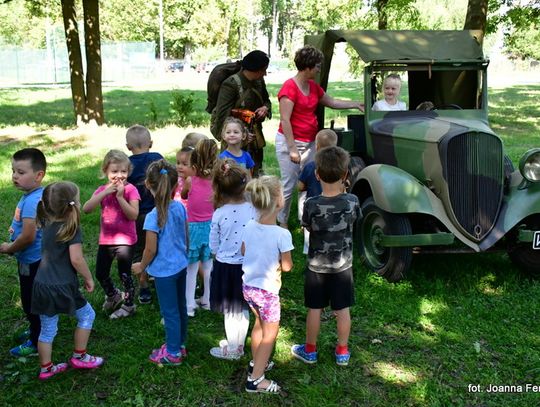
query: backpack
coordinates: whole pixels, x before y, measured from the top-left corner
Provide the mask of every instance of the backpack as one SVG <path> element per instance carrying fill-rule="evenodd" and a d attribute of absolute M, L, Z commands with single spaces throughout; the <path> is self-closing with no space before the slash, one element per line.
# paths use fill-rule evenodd
<path fill-rule="evenodd" d="M 207 106 L 205 110 L 210 114 L 216 106 L 220 88 L 223 81 L 229 77 L 235 74 L 241 70 L 242 60 L 237 60 L 239 61 L 233 62 L 225 63 L 217 65 L 211 72 L 208 79 L 207 86 Z"/>

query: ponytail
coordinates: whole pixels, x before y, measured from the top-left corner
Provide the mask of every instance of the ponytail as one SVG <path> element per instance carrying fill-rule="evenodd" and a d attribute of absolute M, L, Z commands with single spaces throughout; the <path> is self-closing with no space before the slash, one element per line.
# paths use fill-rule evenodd
<path fill-rule="evenodd" d="M 281 192 L 281 184 L 279 179 L 274 176 L 261 176 L 261 177 L 253 179 L 247 184 L 246 188 L 251 202 L 256 209 L 262 212 L 273 212 L 276 208 Z"/>
<path fill-rule="evenodd" d="M 173 192 L 178 180 L 178 176 L 175 168 L 165 160 L 162 159 L 151 163 L 147 169 L 146 176 L 146 182 L 149 188 L 154 194 L 155 205 L 158 217 L 158 227 L 163 228 L 167 222 L 169 205 L 172 198 L 172 192 Z"/>

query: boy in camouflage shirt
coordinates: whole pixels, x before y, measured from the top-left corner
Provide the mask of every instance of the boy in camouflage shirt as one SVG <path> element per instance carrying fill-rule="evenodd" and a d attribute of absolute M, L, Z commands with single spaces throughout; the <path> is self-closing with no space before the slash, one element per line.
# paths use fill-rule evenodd
<path fill-rule="evenodd" d="M 299 345 L 293 345 L 291 349 L 292 355 L 306 363 L 312 364 L 317 362 L 316 342 L 320 328 L 321 311 L 329 304 L 337 317 L 338 342 L 335 350 L 336 364 L 344 366 L 348 364 L 350 357 L 348 342 L 351 325 L 349 308 L 354 304 L 354 293 L 352 263 L 353 242 L 352 237 L 354 223 L 361 215 L 358 198 L 354 195 L 344 192 L 350 158 L 348 153 L 340 147 L 328 147 L 320 150 L 315 154 L 316 175 L 322 185 L 322 194 L 306 200 L 302 218 L 302 225 L 310 231 L 308 258 L 304 289 L 305 305 L 308 309 L 306 324 L 306 343 Z"/>

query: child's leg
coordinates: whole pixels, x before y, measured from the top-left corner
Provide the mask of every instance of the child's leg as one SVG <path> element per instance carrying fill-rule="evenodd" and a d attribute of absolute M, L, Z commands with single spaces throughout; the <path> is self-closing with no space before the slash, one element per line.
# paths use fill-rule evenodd
<path fill-rule="evenodd" d="M 306 346 L 311 345 L 316 346 L 318 336 L 320 329 L 320 321 L 322 309 L 313 309 L 309 308 L 308 311 L 306 321 Z M 309 352 L 310 350 L 306 350 Z"/>
<path fill-rule="evenodd" d="M 186 268 L 180 272 L 178 277 L 176 287 L 177 291 L 176 293 L 178 304 L 178 308 L 180 320 L 180 346 L 185 348 L 187 336 L 188 322 L 187 310 L 186 301 L 186 281 L 187 273 Z"/>
<path fill-rule="evenodd" d="M 93 324 L 95 317 L 95 313 L 91 305 L 87 302 L 84 306 L 76 310 L 76 316 L 78 323 L 74 335 L 74 351 L 77 353 L 83 354 L 86 352 L 88 340 L 90 335 Z"/>
<path fill-rule="evenodd" d="M 51 317 L 44 315 L 40 315 L 41 329 L 37 345 L 40 363 L 42 367 L 50 365 L 52 360 L 52 344 L 57 333 L 57 328 L 59 317 L 56 315 Z"/>
<path fill-rule="evenodd" d="M 258 378 L 263 375 L 273 350 L 279 329 L 279 321 L 275 322 L 265 322 L 261 320 L 260 324 L 261 324 L 262 337 L 253 355 L 254 363 L 253 372 L 251 376 L 253 378 Z M 265 383 L 261 387 L 266 387 L 270 383 Z"/>
<path fill-rule="evenodd" d="M 186 287 L 186 302 L 187 310 L 188 314 L 193 313 L 196 307 L 195 298 L 195 294 L 197 273 L 199 265 L 199 261 L 192 263 L 187 266 Z"/>
<path fill-rule="evenodd" d="M 31 312 L 32 292 L 33 284 L 37 271 L 39 267 L 40 261 L 38 261 L 31 264 L 18 263 L 18 269 L 20 288 L 21 301 L 24 313 L 25 313 L 26 317 L 30 324 L 30 340 L 34 346 L 37 346 L 41 328 L 40 316 L 32 313 Z"/>
<path fill-rule="evenodd" d="M 208 306 L 210 305 L 210 280 L 212 268 L 213 263 L 211 259 L 203 262 L 202 261 L 201 267 L 203 271 L 204 277 L 204 292 L 201 300 L 201 304 L 204 304 Z"/>
<path fill-rule="evenodd" d="M 337 323 L 338 346 L 347 346 L 350 333 L 351 325 L 350 310 L 348 307 L 340 310 L 335 311 Z"/>
<path fill-rule="evenodd" d="M 224 318 L 224 323 L 228 346 L 228 350 L 234 352 L 238 351 L 243 352 L 243 349 L 249 326 L 249 310 L 244 310 L 240 313 L 225 313 Z"/>
<path fill-rule="evenodd" d="M 96 278 L 105 292 L 105 293 L 109 298 L 115 295 L 117 291 L 110 276 L 110 271 L 112 263 L 114 256 L 111 246 L 99 245 L 97 254 L 96 259 Z"/>
<path fill-rule="evenodd" d="M 180 277 L 180 273 L 167 277 L 155 277 L 155 285 L 161 312 L 164 320 L 166 339 L 166 351 L 174 356 L 178 356 L 180 353 L 181 341 L 181 335 L 180 316 L 178 300 L 178 281 Z"/>
<path fill-rule="evenodd" d="M 252 357 L 254 358 L 257 351 L 262 340 L 262 327 L 260 319 L 258 312 L 254 309 L 252 307 L 252 310 L 255 316 L 255 320 L 251 333 L 251 347 Z"/>
<path fill-rule="evenodd" d="M 117 259 L 117 263 L 119 275 L 125 290 L 124 300 L 124 304 L 129 307 L 133 306 L 134 294 L 134 285 L 131 273 L 131 268 L 133 256 L 133 246 L 127 245 L 120 245 L 116 246 L 115 253 Z"/>

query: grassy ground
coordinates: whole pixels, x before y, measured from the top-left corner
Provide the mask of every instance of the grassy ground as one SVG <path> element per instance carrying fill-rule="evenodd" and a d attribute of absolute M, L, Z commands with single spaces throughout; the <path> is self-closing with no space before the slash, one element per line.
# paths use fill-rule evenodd
<path fill-rule="evenodd" d="M 207 351 L 223 337 L 222 317 L 204 310 L 190 320 L 188 345 L 189 357 L 181 368 L 159 369 L 146 360 L 150 351 L 161 344 L 164 336 L 157 305 L 140 306 L 135 317 L 119 321 L 110 321 L 100 311 L 104 293 L 99 287 L 88 298 L 98 312 L 89 350 L 106 358 L 106 365 L 94 372 L 70 371 L 45 383 L 37 382 L 37 358 L 13 360 L 6 351 L 14 344 L 13 334 L 25 325 L 19 301 L 15 260 L 0 256 L 0 349 L 0 405 L 120 405 L 149 406 L 168 405 L 211 406 L 215 405 L 376 406 L 453 405 L 512 406 L 539 405 L 539 393 L 526 392 L 526 383 L 540 385 L 540 331 L 538 327 L 540 283 L 524 279 L 504 254 L 426 256 L 415 258 L 409 279 L 398 284 L 390 284 L 368 272 L 356 258 L 355 281 L 357 304 L 352 308 L 353 328 L 350 344 L 353 356 L 349 368 L 339 368 L 334 364 L 335 320 L 329 316 L 323 323 L 319 346 L 319 363 L 309 367 L 291 358 L 289 349 L 292 344 L 303 341 L 305 314 L 302 284 L 303 257 L 298 250 L 294 253 L 295 268 L 283 276 L 282 301 L 282 325 L 274 357 L 276 368 L 268 376 L 286 387 L 287 397 L 249 395 L 242 391 L 248 355 L 236 363 L 214 360 Z M 98 177 L 99 163 L 105 150 L 124 147 L 125 126 L 138 122 L 152 126 L 156 150 L 171 158 L 186 131 L 170 125 L 167 109 L 170 91 L 110 90 L 106 92 L 106 113 L 111 127 L 70 130 L 71 108 L 68 90 L 33 90 L 0 90 L 0 192 L 0 230 L 7 231 L 19 194 L 11 185 L 9 159 L 14 151 L 28 145 L 43 149 L 50 163 L 45 182 L 63 179 L 73 180 L 81 187 L 81 200 L 86 200 L 101 181 Z M 520 86 L 491 91 L 490 115 L 493 128 L 502 138 L 514 162 L 527 149 L 539 144 L 540 86 Z M 83 215 L 84 247 L 90 267 L 94 268 L 99 217 L 95 214 Z M 57 361 L 65 360 L 71 352 L 74 320 L 62 317 L 53 355 Z M 353 83 L 336 84 L 331 94 L 340 97 L 352 97 L 357 91 Z M 523 391 L 514 393 L 488 393 L 488 385 L 523 385 Z M 153 99 L 164 121 L 151 121 L 147 102 Z M 277 166 L 270 141 L 266 159 L 269 172 L 277 174 Z M 292 223 L 295 246 L 301 248 L 301 235 L 297 223 Z M 204 93 L 195 91 L 197 109 L 204 106 Z M 269 136 L 278 124 L 274 119 L 267 126 Z M 471 392 L 470 385 L 481 386 L 482 392 Z M 271 86 L 274 95 L 278 86 Z"/>

